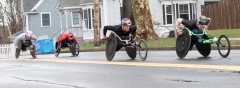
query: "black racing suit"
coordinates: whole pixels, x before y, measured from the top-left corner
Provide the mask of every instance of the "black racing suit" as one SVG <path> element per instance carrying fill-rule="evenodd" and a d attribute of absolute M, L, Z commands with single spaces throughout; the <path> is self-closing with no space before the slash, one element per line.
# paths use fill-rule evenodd
<path fill-rule="evenodd" d="M 136 31 L 137 27 L 134 25 L 130 25 L 129 31 L 128 32 L 124 31 L 123 32 L 122 25 L 116 25 L 114 26 L 105 26 L 103 30 L 103 35 L 106 35 L 107 30 L 110 30 L 114 32 L 123 40 L 128 40 L 129 38 L 129 34 L 130 34 L 134 35 Z M 124 42 L 121 42 L 117 37 L 117 46 L 116 51 L 120 50 L 123 46 Z"/>
<path fill-rule="evenodd" d="M 197 26 L 197 20 L 187 20 L 183 19 L 182 22 L 183 25 L 191 30 L 195 29 L 199 29 Z M 189 50 L 192 50 L 192 48 L 195 43 L 198 43 L 198 37 L 196 36 L 191 36 L 191 44 Z M 203 35 L 203 38 L 206 39 L 207 37 L 207 35 Z"/>

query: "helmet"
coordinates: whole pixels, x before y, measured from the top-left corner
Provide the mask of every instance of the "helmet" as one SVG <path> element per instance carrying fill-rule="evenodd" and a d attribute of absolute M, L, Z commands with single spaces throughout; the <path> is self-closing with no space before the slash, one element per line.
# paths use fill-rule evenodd
<path fill-rule="evenodd" d="M 68 39 L 72 39 L 74 35 L 72 34 L 74 33 L 69 32 L 69 34 L 67 36 Z"/>
<path fill-rule="evenodd" d="M 208 18 L 205 16 L 200 16 L 197 21 L 199 24 L 204 25 L 208 25 L 209 21 L 210 22 L 209 18 Z"/>
<path fill-rule="evenodd" d="M 32 31 L 27 31 L 26 36 L 27 39 L 33 38 L 32 37 L 33 34 Z"/>
<path fill-rule="evenodd" d="M 123 18 L 121 22 L 122 25 L 131 25 L 131 20 L 128 18 Z"/>

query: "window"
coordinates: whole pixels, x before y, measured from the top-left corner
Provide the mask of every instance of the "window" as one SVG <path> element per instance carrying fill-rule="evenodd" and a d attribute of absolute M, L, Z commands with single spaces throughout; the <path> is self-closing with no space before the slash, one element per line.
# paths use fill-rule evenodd
<path fill-rule="evenodd" d="M 179 14 L 180 18 L 187 19 L 185 20 L 189 20 L 189 11 L 188 4 L 179 4 Z"/>
<path fill-rule="evenodd" d="M 94 13 L 93 9 L 88 8 L 88 9 L 83 10 L 83 20 L 85 24 L 84 27 L 87 29 L 93 29 L 94 17 Z M 100 17 L 100 21 L 99 19 L 100 23 L 100 29 L 101 27 L 101 8 L 100 10 L 100 16 L 99 14 Z"/>
<path fill-rule="evenodd" d="M 79 12 L 72 12 L 72 24 L 75 25 L 79 25 L 80 24 L 79 21 Z"/>
<path fill-rule="evenodd" d="M 85 28 L 88 29 L 92 29 L 92 24 L 91 26 L 92 22 L 92 13 L 91 15 L 92 11 L 91 10 L 93 9 L 85 9 L 83 12 L 83 19 L 85 24 Z"/>
<path fill-rule="evenodd" d="M 43 27 L 50 27 L 51 26 L 50 13 L 42 13 L 41 16 L 41 22 L 42 20 L 41 25 Z"/>
<path fill-rule="evenodd" d="M 172 24 L 172 9 L 171 5 L 166 5 L 166 23 L 168 24 Z"/>

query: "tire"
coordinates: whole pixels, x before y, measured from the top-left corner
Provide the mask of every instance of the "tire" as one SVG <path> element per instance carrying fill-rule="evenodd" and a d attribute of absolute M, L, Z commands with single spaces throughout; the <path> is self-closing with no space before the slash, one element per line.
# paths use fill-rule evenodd
<path fill-rule="evenodd" d="M 117 41 L 116 37 L 114 33 L 111 33 L 108 38 L 107 41 L 105 53 L 106 53 L 106 57 L 108 61 L 111 61 L 115 55 L 117 45 Z"/>
<path fill-rule="evenodd" d="M 72 42 L 69 47 L 69 49 L 73 56 L 77 55 L 76 54 L 76 48 Z"/>
<path fill-rule="evenodd" d="M 218 51 L 220 55 L 224 58 L 228 57 L 228 56 L 230 53 L 231 47 L 230 42 L 227 36 L 223 35 L 219 35 L 221 36 L 218 38 L 216 45 L 217 44 Z"/>
<path fill-rule="evenodd" d="M 78 42 L 77 41 L 75 48 L 76 48 L 76 52 L 75 56 L 78 56 L 80 51 L 80 46 Z"/>
<path fill-rule="evenodd" d="M 57 50 L 55 51 L 55 55 L 57 58 L 60 53 L 62 44 L 62 43 L 59 43 L 57 47 Z"/>
<path fill-rule="evenodd" d="M 144 40 L 140 40 L 139 44 L 137 45 L 138 49 L 138 51 L 139 55 L 142 60 L 142 61 L 146 60 L 148 52 L 148 48 L 146 42 Z"/>
<path fill-rule="evenodd" d="M 176 51 L 177 55 L 181 60 L 183 58 L 188 54 L 191 42 L 191 37 L 188 31 L 189 30 L 184 29 L 182 30 L 183 32 L 181 36 L 180 34 L 177 38 L 176 43 Z"/>
<path fill-rule="evenodd" d="M 20 48 L 16 48 L 15 55 L 16 59 L 18 59 L 20 55 L 21 49 Z"/>
<path fill-rule="evenodd" d="M 35 58 L 37 57 L 37 53 L 36 46 L 34 45 L 30 45 L 29 49 L 30 51 L 30 53 L 34 59 Z"/>
<path fill-rule="evenodd" d="M 195 44 L 195 45 L 198 51 L 201 55 L 205 57 L 209 56 L 209 55 L 211 52 L 211 44 L 202 44 L 199 43 Z"/>
<path fill-rule="evenodd" d="M 131 59 L 135 59 L 136 57 L 136 51 L 137 53 L 136 48 L 137 47 L 131 47 L 125 46 L 125 49 L 128 55 Z"/>

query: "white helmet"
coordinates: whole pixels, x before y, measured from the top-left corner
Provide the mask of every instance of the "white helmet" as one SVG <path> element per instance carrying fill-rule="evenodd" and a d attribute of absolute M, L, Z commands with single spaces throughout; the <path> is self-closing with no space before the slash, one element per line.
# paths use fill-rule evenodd
<path fill-rule="evenodd" d="M 32 31 L 27 31 L 26 36 L 27 39 L 33 38 L 32 37 L 33 34 Z"/>

